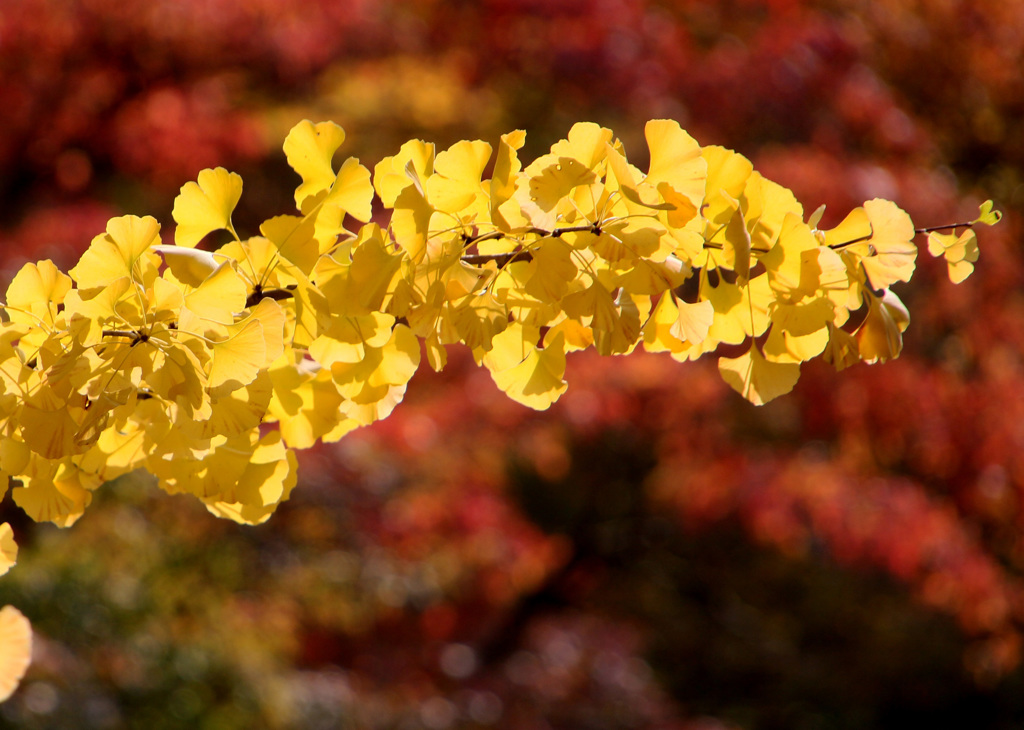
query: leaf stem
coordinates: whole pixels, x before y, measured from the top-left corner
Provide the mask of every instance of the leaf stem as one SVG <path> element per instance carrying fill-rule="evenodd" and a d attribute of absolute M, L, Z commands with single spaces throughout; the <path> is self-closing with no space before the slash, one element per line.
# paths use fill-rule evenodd
<path fill-rule="evenodd" d="M 915 229 L 915 234 L 923 234 L 937 231 L 950 230 L 963 227 L 971 230 L 978 221 L 972 221 L 970 222 L 963 222 L 959 223 L 920 228 Z"/>

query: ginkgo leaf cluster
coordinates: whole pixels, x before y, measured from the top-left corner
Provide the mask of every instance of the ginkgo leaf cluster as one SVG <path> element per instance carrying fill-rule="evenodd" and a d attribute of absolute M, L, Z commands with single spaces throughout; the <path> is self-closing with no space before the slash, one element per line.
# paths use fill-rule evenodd
<path fill-rule="evenodd" d="M 830 230 L 819 229 L 820 210 L 808 217 L 790 190 L 759 175 L 745 157 L 721 147 L 702 147 L 674 121 L 656 120 L 646 124 L 646 171 L 632 164 L 611 129 L 579 123 L 545 155 L 528 162 L 519 159 L 526 133 L 513 131 L 496 142 L 462 141 L 440 152 L 427 142 L 412 140 L 370 169 L 355 158 L 334 159 L 346 136 L 337 124 L 302 121 L 286 136 L 284 154 L 299 178 L 293 214 L 274 216 L 243 237 L 232 220 L 243 191 L 242 177 L 221 168 L 202 171 L 173 202 L 173 245 L 153 217 L 114 217 L 67 273 L 46 260 L 25 265 L 8 287 L 0 333 L 0 468 L 16 502 L 32 518 L 68 527 L 82 515 L 96 487 L 123 474 L 143 468 L 169 493 L 191 493 L 216 514 L 249 524 L 265 521 L 296 485 L 296 450 L 331 441 L 392 413 L 423 358 L 437 371 L 445 366 L 449 345 L 463 344 L 509 397 L 534 409 L 548 408 L 566 389 L 567 353 L 592 348 L 604 355 L 626 354 L 639 347 L 684 361 L 715 354 L 725 381 L 754 404 L 764 403 L 793 389 L 803 362 L 820 356 L 840 370 L 857 362 L 880 362 L 898 356 L 909 314 L 889 287 L 912 278 L 918 250 L 911 218 L 892 201 L 869 200 Z M 999 220 L 988 202 L 961 235 L 930 233 L 929 251 L 946 256 L 954 282 L 969 274 L 978 255 L 972 226 Z"/>

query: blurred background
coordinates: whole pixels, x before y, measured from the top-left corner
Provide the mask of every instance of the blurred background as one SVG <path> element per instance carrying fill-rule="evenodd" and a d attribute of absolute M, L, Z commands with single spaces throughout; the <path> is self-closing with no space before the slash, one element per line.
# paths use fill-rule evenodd
<path fill-rule="evenodd" d="M 547 413 L 535 413 L 510 402 L 456 349 L 444 374 L 421 371 L 390 419 L 300 456 L 300 488 L 267 524 L 252 529 L 217 520 L 191 498 L 163 496 L 144 474 L 105 485 L 73 530 L 33 524 L 7 498 L 0 509 L 22 547 L 18 566 L 0 582 L 0 602 L 18 605 L 37 631 L 34 664 L 17 694 L 0 708 L 0 726 L 15 728 L 234 728 L 797 730 L 923 727 L 932 721 L 978 729 L 1024 726 L 1024 528 L 1024 274 L 1019 243 L 1024 202 L 1024 4 L 997 0 L 305 0 L 1 0 L 0 5 L 0 286 L 25 262 L 46 258 L 69 267 L 112 215 L 154 215 L 170 229 L 173 197 L 201 168 L 221 165 L 242 174 L 246 188 L 234 222 L 241 233 L 290 208 L 296 179 L 280 151 L 286 130 L 303 118 L 336 120 L 349 134 L 342 151 L 370 166 L 412 137 L 448 144 L 526 128 L 525 160 L 544 152 L 579 120 L 611 126 L 641 168 L 647 119 L 674 117 L 703 144 L 722 144 L 746 154 L 765 175 L 793 189 L 808 211 L 827 203 L 826 228 L 869 197 L 890 197 L 926 226 L 974 219 L 979 201 L 994 197 L 1007 220 L 982 234 L 976 275 L 960 287 L 948 283 L 944 262 L 921 256 L 913 285 L 896 287 L 913 317 L 899 361 L 837 373 L 819 363 L 807 366 L 795 392 L 761 409 L 748 405 L 719 380 L 714 359 L 684 366 L 662 356 L 570 356 L 567 394 Z"/>

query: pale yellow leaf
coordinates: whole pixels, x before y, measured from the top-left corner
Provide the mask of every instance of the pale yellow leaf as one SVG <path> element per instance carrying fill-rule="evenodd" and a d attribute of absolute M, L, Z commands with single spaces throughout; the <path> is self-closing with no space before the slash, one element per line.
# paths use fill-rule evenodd
<path fill-rule="evenodd" d="M 13 531 L 9 523 L 5 522 L 0 525 L 0 576 L 5 574 L 17 563 L 18 547 L 15 541 Z"/>
<path fill-rule="evenodd" d="M 0 611 L 0 702 L 6 701 L 15 692 L 31 661 L 32 651 L 32 634 L 30 622 L 19 610 L 7 604 Z"/>
<path fill-rule="evenodd" d="M 332 164 L 333 155 L 344 141 L 345 133 L 341 127 L 330 121 L 315 124 L 309 120 L 302 120 L 291 129 L 284 142 L 284 150 L 288 164 L 299 174 L 303 181 L 296 189 L 294 198 L 297 206 L 301 209 L 306 200 L 329 189 L 335 181 L 336 177 Z"/>
<path fill-rule="evenodd" d="M 197 182 L 185 183 L 175 200 L 172 215 L 177 224 L 175 231 L 175 242 L 178 246 L 193 247 L 210 232 L 223 229 L 231 230 L 231 215 L 240 198 L 243 184 L 240 176 L 221 167 L 205 169 L 199 173 Z"/>
<path fill-rule="evenodd" d="M 793 363 L 775 363 L 766 361 L 752 340 L 749 350 L 744 354 L 735 358 L 720 357 L 718 362 L 720 374 L 727 384 L 754 405 L 762 405 L 792 390 L 799 378 L 801 365 Z"/>

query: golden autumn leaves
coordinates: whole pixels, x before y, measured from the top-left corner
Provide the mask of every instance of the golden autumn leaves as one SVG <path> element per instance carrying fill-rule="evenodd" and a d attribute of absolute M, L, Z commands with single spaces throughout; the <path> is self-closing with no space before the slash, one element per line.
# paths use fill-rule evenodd
<path fill-rule="evenodd" d="M 113 219 L 66 274 L 47 261 L 25 265 L 8 288 L 0 339 L 0 472 L 14 478 L 13 498 L 32 518 L 69 526 L 81 515 L 99 484 L 142 467 L 169 493 L 192 493 L 216 514 L 251 524 L 265 520 L 296 484 L 294 449 L 337 439 L 352 429 L 386 417 L 401 399 L 423 353 L 433 369 L 445 367 L 447 346 L 462 342 L 508 396 L 532 408 L 545 409 L 565 391 L 566 353 L 591 347 L 606 355 L 628 353 L 638 346 L 687 361 L 729 345 L 740 355 L 718 360 L 724 380 L 750 401 L 761 404 L 792 389 L 802 362 L 821 356 L 838 368 L 896 357 L 909 317 L 889 287 L 912 276 L 917 251 L 911 219 L 891 201 L 870 200 L 830 231 L 817 229 L 820 212 L 808 218 L 790 191 L 762 177 L 743 156 L 719 147 L 701 147 L 673 121 L 655 120 L 645 128 L 650 161 L 646 173 L 631 164 L 610 129 L 579 123 L 547 153 L 525 166 L 518 156 L 526 135 L 520 130 L 503 136 L 495 149 L 483 141 L 462 141 L 439 153 L 426 142 L 411 141 L 370 170 L 353 158 L 332 162 L 345 134 L 335 123 L 300 122 L 287 136 L 283 152 L 301 180 L 295 191 L 296 213 L 269 218 L 249 238 L 238 235 L 231 218 L 242 194 L 242 178 L 221 168 L 202 171 L 174 200 L 174 245 L 164 243 L 154 218 L 129 216 Z M 929 250 L 945 256 L 955 281 L 969 273 L 977 254 L 971 226 L 999 219 L 988 204 L 961 236 L 931 233 Z M 212 251 L 197 247 L 217 230 L 229 241 Z"/>
<path fill-rule="evenodd" d="M 718 358 L 724 381 L 756 405 L 792 390 L 803 362 L 821 356 L 839 370 L 857 362 L 880 362 L 899 355 L 909 316 L 889 286 L 912 277 L 918 248 L 910 218 L 892 202 L 871 199 L 831 230 L 819 230 L 820 210 L 808 218 L 790 191 L 758 174 L 743 156 L 721 147 L 702 147 L 673 121 L 655 119 L 645 127 L 650 162 L 646 173 L 629 163 L 622 145 L 607 128 L 581 122 L 544 155 L 526 165 L 518 158 L 526 133 L 506 133 L 496 145 L 464 140 L 443 151 L 414 139 L 370 170 L 354 158 L 332 162 L 346 135 L 333 122 L 296 124 L 283 143 L 287 161 L 302 180 L 295 191 L 296 213 L 269 218 L 250 237 L 240 237 L 231 219 L 242 194 L 242 178 L 221 168 L 204 170 L 183 187 L 173 206 L 174 244 L 165 244 L 153 217 L 113 218 L 67 274 L 47 260 L 26 265 L 8 287 L 0 338 L 0 486 L 33 519 L 68 527 L 80 517 L 100 484 L 142 467 L 166 492 L 193 494 L 217 515 L 246 523 L 261 523 L 288 497 L 297 480 L 294 452 L 390 415 L 424 356 L 435 370 L 445 367 L 448 345 L 463 343 L 509 397 L 534 409 L 548 408 L 565 390 L 566 353 L 592 347 L 604 355 L 627 354 L 638 346 L 685 362 L 729 345 L 738 356 Z M 978 258 L 973 225 L 999 221 L 988 202 L 976 221 L 928 230 L 928 251 L 945 257 L 952 281 L 963 281 Z M 24 618 L 9 606 L 0 612 L 0 699 L 10 694 L 27 665 L 32 635 Z M 0 527 L 0 573 L 12 566 L 18 552 L 8 525 Z M 197 247 L 216 231 L 231 239 L 213 251 Z"/>

